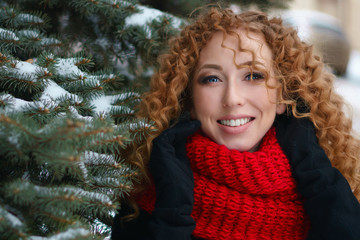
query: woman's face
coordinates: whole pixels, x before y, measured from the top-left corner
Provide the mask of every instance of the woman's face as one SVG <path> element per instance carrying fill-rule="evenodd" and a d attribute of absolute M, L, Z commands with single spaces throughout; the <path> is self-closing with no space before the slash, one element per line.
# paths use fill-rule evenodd
<path fill-rule="evenodd" d="M 201 121 L 201 128 L 204 134 L 220 145 L 225 145 L 228 149 L 233 149 L 252 152 L 257 150 L 263 137 L 271 127 L 274 121 L 277 112 L 279 115 L 285 111 L 285 104 L 277 104 L 277 91 L 266 87 L 265 82 L 265 71 L 254 69 L 252 75 L 250 67 L 237 67 L 234 63 L 235 59 L 236 65 L 246 65 L 251 66 L 253 59 L 250 52 L 242 52 L 238 51 L 238 40 L 234 36 L 226 35 L 226 39 L 223 44 L 227 47 L 222 47 L 223 32 L 216 32 L 207 44 L 201 51 L 198 65 L 195 71 L 193 82 L 193 108 L 191 112 L 192 117 Z M 242 48 L 252 51 L 255 57 L 255 66 L 265 70 L 269 75 L 268 84 L 274 86 L 276 83 L 271 65 L 272 53 L 261 36 L 249 32 L 248 37 L 240 29 L 235 30 L 240 36 Z M 251 77 L 254 82 L 251 82 Z"/>

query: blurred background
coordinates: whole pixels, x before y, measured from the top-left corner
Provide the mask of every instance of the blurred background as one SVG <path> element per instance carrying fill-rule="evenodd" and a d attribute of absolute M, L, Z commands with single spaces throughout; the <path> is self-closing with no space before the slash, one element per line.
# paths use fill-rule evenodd
<path fill-rule="evenodd" d="M 333 72 L 337 74 L 336 89 L 353 108 L 354 129 L 359 133 L 360 131 L 360 30 L 359 26 L 360 22 L 360 0 L 294 0 L 289 3 L 288 10 L 283 11 L 289 22 L 298 26 L 299 32 L 305 40 L 312 42 L 323 57 L 324 61 L 331 67 Z"/>
<path fill-rule="evenodd" d="M 302 40 L 314 45 L 316 53 L 321 56 L 331 71 L 337 76 L 336 83 L 336 89 L 353 108 L 354 128 L 357 132 L 360 132 L 360 29 L 360 0 L 229 0 L 221 2 L 229 5 L 236 11 L 240 11 L 252 9 L 266 11 L 270 15 L 277 16 L 281 15 L 286 24 L 293 26 L 298 29 L 299 34 Z M 141 3 L 163 11 L 168 12 L 176 16 L 183 17 L 189 16 L 193 10 L 206 4 L 215 4 L 219 1 L 211 0 L 140 0 Z"/>

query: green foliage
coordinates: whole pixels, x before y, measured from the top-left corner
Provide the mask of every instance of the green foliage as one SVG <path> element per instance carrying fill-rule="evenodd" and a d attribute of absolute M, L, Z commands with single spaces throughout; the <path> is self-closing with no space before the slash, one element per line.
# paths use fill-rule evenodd
<path fill-rule="evenodd" d="M 168 12 L 172 14 L 177 15 L 188 17 L 195 9 L 201 8 L 205 6 L 218 5 L 226 7 L 230 6 L 230 4 L 234 4 L 238 5 L 241 9 L 245 10 L 250 8 L 255 7 L 263 11 L 267 11 L 270 9 L 278 8 L 280 9 L 287 8 L 289 3 L 293 0 L 190 0 L 139 0 L 140 3 L 147 5 L 165 12 Z"/>
<path fill-rule="evenodd" d="M 149 79 L 148 71 L 156 67 L 157 58 L 164 50 L 165 43 L 178 32 L 178 23 L 174 24 L 175 20 L 173 16 L 163 14 L 158 18 L 151 19 L 146 23 L 138 24 L 134 24 L 128 19 L 135 14 L 138 14 L 138 19 L 143 19 L 144 7 L 138 5 L 137 0 L 96 0 L 92 1 L 84 0 L 66 0 L 62 1 L 50 0 L 19 0 L 15 1 L 8 0 L 9 3 L 15 2 L 31 13 L 35 13 L 40 17 L 45 15 L 40 12 L 46 12 L 46 20 L 43 27 L 49 35 L 55 37 L 49 39 L 59 39 L 60 50 L 57 55 L 63 57 L 71 57 L 79 51 L 85 55 L 90 56 L 94 63 L 90 70 L 95 71 L 99 71 L 106 69 L 112 72 L 120 72 L 124 71 L 124 65 L 136 61 L 138 66 L 142 64 L 143 68 L 139 69 L 132 66 L 126 69 L 128 74 L 124 74 L 124 81 L 133 81 L 136 77 L 136 81 L 146 86 Z M 14 49 L 18 49 L 25 44 L 25 40 L 17 31 L 7 34 L 14 34 L 20 39 L 15 42 L 9 44 L 7 39 L 7 49 L 10 45 Z M 27 39 L 42 39 L 40 35 L 36 32 L 26 33 Z M 7 11 L 13 11 L 12 15 L 17 16 L 21 14 L 12 9 Z M 26 60 L 30 56 L 24 56 L 21 60 Z M 45 46 L 44 40 L 37 40 L 40 42 Z M 1 30 L 0 32 L 0 47 L 1 45 Z M 36 55 L 39 55 L 43 51 L 39 51 Z M 35 47 L 33 43 L 28 45 Z M 177 22 L 182 20 L 176 19 Z"/>
<path fill-rule="evenodd" d="M 129 1 L 99 1 L 97 6 L 88 1 L 42 1 L 40 7 L 47 9 L 68 7 L 70 12 L 77 15 L 83 24 L 97 23 L 86 27 L 92 31 L 76 35 L 76 45 L 65 41 L 71 32 L 79 29 L 81 25 L 70 31 L 64 26 L 63 31 L 48 33 L 55 19 L 35 9 L 22 10 L 14 5 L 6 5 L 1 9 L 0 34 L 0 239 L 33 239 L 37 237 L 44 239 L 102 239 L 110 233 L 113 216 L 120 206 L 120 199 L 131 190 L 133 182 L 138 178 L 137 170 L 126 163 L 122 156 L 126 147 L 134 141 L 142 141 L 152 129 L 151 124 L 144 120 L 136 119 L 134 108 L 140 101 L 140 93 L 144 87 L 135 86 L 137 82 L 145 82 L 154 64 L 140 70 L 133 63 L 152 62 L 148 59 L 160 53 L 160 48 L 157 44 L 145 43 L 158 33 L 163 34 L 171 29 L 170 25 L 154 21 L 142 26 L 136 26 L 137 32 L 133 32 L 134 26 L 125 24 L 125 18 L 137 10 L 137 5 Z M 149 28 L 150 24 L 154 24 L 156 31 L 147 39 L 139 32 Z M 123 41 L 119 34 L 119 30 L 132 33 L 130 40 Z M 117 44 L 121 45 L 116 56 L 108 53 Z M 26 9 L 32 1 L 16 1 Z M 110 61 L 106 65 L 98 62 L 99 56 Z M 107 46 L 101 45 L 98 36 L 106 38 Z M 168 36 L 156 37 L 156 41 L 164 40 Z M 96 44 L 102 48 L 90 48 Z M 113 19 L 102 19 L 105 15 Z"/>

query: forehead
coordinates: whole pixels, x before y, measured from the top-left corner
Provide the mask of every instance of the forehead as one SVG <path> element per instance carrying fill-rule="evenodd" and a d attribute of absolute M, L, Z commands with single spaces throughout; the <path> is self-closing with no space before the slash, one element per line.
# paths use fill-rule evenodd
<path fill-rule="evenodd" d="M 249 32 L 243 29 L 232 29 L 231 31 L 225 34 L 225 33 L 219 31 L 213 34 L 213 35 L 205 46 L 200 53 L 200 62 L 210 58 L 215 58 L 219 56 L 217 53 L 222 54 L 228 54 L 234 56 L 235 54 L 236 59 L 241 58 L 242 60 L 246 58 L 247 61 L 259 61 L 264 63 L 269 63 L 272 59 L 272 52 L 266 43 L 263 36 L 257 33 Z"/>

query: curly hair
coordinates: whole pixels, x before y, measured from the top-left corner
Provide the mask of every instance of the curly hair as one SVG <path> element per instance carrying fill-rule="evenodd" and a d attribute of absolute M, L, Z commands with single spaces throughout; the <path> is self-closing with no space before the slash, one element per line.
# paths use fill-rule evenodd
<path fill-rule="evenodd" d="M 279 83 L 279 101 L 286 104 L 288 113 L 296 117 L 309 117 L 315 126 L 320 145 L 325 151 L 331 162 L 347 179 L 356 197 L 360 200 L 360 175 L 359 171 L 360 145 L 360 140 L 354 137 L 352 130 L 352 121 L 345 111 L 346 104 L 341 96 L 334 91 L 334 84 L 335 76 L 328 72 L 320 58 L 314 54 L 312 46 L 301 41 L 295 29 L 283 25 L 281 18 L 276 17 L 269 19 L 265 13 L 253 11 L 236 14 L 231 9 L 211 8 L 201 14 L 182 30 L 179 36 L 171 40 L 169 52 L 162 55 L 159 59 L 160 66 L 157 72 L 153 75 L 150 85 L 150 90 L 142 96 L 142 101 L 139 107 L 138 117 L 150 119 L 154 122 L 157 130 L 142 143 L 134 147 L 129 160 L 141 170 L 145 181 L 136 190 L 147 188 L 146 182 L 150 183 L 146 168 L 151 150 L 152 140 L 156 137 L 183 113 L 191 107 L 191 83 L 194 71 L 198 63 L 200 52 L 215 32 L 221 31 L 227 34 L 233 34 L 233 29 L 242 28 L 250 32 L 261 35 L 272 52 L 273 58 L 273 68 Z"/>

